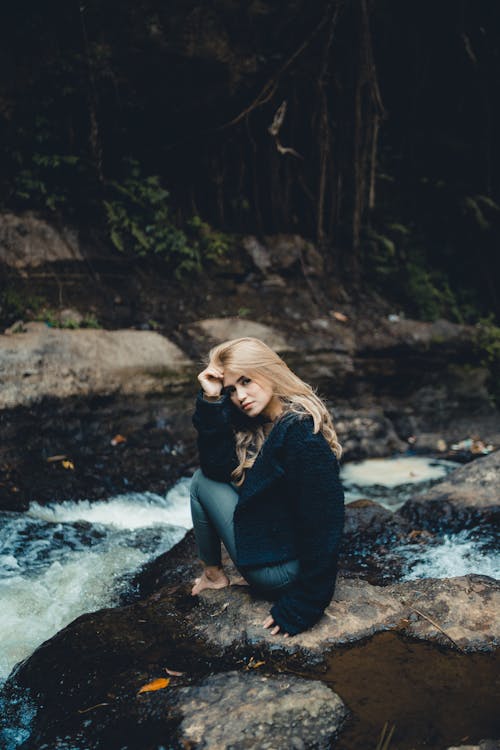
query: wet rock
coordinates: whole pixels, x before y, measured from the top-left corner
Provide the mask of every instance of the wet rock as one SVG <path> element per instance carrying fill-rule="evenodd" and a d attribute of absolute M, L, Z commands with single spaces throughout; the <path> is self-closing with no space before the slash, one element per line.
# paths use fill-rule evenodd
<path fill-rule="evenodd" d="M 209 677 L 198 685 L 180 689 L 177 696 L 178 706 L 184 717 L 180 727 L 181 737 L 189 743 L 189 747 L 225 750 L 241 750 L 252 748 L 303 748 L 328 748 L 344 721 L 347 711 L 341 699 L 324 684 L 289 676 L 270 677 L 248 672 L 228 672 Z"/>
<path fill-rule="evenodd" d="M 461 528 L 468 523 L 476 523 L 480 520 L 495 520 L 498 516 L 500 501 L 500 451 L 497 450 L 489 455 L 475 460 L 471 463 L 460 467 L 425 492 L 417 494 L 400 509 L 400 513 L 413 523 L 430 528 Z"/>
<path fill-rule="evenodd" d="M 76 230 L 65 227 L 57 229 L 49 223 L 30 212 L 18 215 L 5 212 L 0 214 L 0 262 L 19 270 L 37 267 L 45 263 L 59 261 L 83 261 Z"/>
<path fill-rule="evenodd" d="M 2 471 L 0 486 L 0 510 L 26 510 L 32 500 L 43 504 L 73 499 L 103 499 L 118 494 L 135 491 L 149 491 L 163 494 L 184 474 L 198 463 L 194 429 L 191 423 L 193 394 L 181 394 L 173 396 L 105 396 L 81 399 L 74 397 L 61 400 L 49 399 L 31 406 L 0 410 L 0 464 Z M 65 470 L 61 460 L 51 460 L 58 455 L 67 457 L 73 463 L 73 470 Z M 127 440 L 114 445 L 111 440 L 119 433 Z"/>
<path fill-rule="evenodd" d="M 412 530 L 409 522 L 401 516 L 368 499 L 360 499 L 346 505 L 344 530 L 340 554 L 340 568 L 347 576 L 360 575 L 371 583 L 378 584 L 392 583 L 400 578 L 405 564 L 404 556 L 398 550 L 401 544 L 405 542 Z"/>
<path fill-rule="evenodd" d="M 0 397 L 0 409 L 34 402 L 48 396 L 62 398 L 74 395 L 121 392 L 126 393 L 141 393 L 161 390 L 168 385 L 173 385 L 192 377 L 191 363 L 181 349 L 158 333 L 129 330 L 114 331 L 96 330 L 65 330 L 50 328 L 42 323 L 28 323 L 27 332 L 0 337 L 0 379 L 4 382 Z"/>

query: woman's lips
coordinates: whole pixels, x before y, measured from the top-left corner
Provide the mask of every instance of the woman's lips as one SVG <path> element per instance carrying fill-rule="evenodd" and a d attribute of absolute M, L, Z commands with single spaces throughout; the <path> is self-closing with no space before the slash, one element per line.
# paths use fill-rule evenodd
<path fill-rule="evenodd" d="M 246 410 L 250 408 L 253 404 L 253 402 L 249 402 L 243 405 L 243 409 Z"/>

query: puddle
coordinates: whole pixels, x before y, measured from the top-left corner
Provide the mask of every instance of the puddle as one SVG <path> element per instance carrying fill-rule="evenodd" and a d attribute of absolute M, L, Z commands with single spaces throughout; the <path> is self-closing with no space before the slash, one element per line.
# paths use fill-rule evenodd
<path fill-rule="evenodd" d="M 382 633 L 356 647 L 337 650 L 329 655 L 327 672 L 319 678 L 339 694 L 351 711 L 351 717 L 334 745 L 335 750 L 374 750 L 385 722 L 396 726 L 389 750 L 443 750 L 453 745 L 476 744 L 481 739 L 500 738 L 500 649 L 492 654 L 462 654 L 424 642 L 410 640 L 395 633 Z"/>
<path fill-rule="evenodd" d="M 395 511 L 405 503 L 411 496 L 428 488 L 454 470 L 458 468 L 458 464 L 448 461 L 418 456 L 400 456 L 402 457 L 369 459 L 359 462 L 346 463 L 342 468 L 341 477 L 346 493 L 346 503 L 363 498 L 372 500 L 391 510 Z"/>

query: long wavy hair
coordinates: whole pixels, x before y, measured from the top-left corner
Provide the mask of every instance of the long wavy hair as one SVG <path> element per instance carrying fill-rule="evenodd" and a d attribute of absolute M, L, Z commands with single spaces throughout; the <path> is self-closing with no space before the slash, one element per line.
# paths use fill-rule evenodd
<path fill-rule="evenodd" d="M 342 451 L 329 413 L 323 401 L 317 396 L 312 387 L 295 375 L 277 353 L 259 339 L 251 337 L 245 337 L 223 342 L 212 349 L 209 354 L 209 364 L 221 369 L 243 374 L 261 385 L 265 381 L 271 384 L 275 396 L 281 401 L 283 409 L 281 416 L 291 413 L 304 417 L 309 415 L 313 420 L 315 433 L 321 432 L 336 457 L 340 458 Z M 258 419 L 247 418 L 244 422 L 244 426 L 236 428 L 236 452 L 239 463 L 232 474 L 233 481 L 238 485 L 242 484 L 245 478 L 245 472 L 253 465 L 272 426 Z"/>

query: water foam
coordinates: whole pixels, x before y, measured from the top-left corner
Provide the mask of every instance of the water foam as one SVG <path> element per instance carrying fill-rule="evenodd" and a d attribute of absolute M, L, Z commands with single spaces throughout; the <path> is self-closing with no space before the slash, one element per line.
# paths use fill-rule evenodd
<path fill-rule="evenodd" d="M 59 505 L 43 506 L 33 502 L 26 514 L 3 513 L 0 534 L 2 553 L 0 560 L 0 679 L 6 677 L 17 662 L 27 657 L 39 645 L 81 614 L 115 604 L 127 576 L 153 557 L 169 549 L 183 537 L 192 524 L 189 509 L 189 479 L 183 479 L 164 497 L 150 493 L 132 493 L 115 497 L 103 502 L 66 502 Z"/>
<path fill-rule="evenodd" d="M 167 524 L 177 525 L 189 529 L 192 525 L 189 507 L 186 498 L 190 480 L 186 478 L 179 481 L 165 497 L 150 492 L 121 494 L 106 501 L 94 502 L 84 501 L 63 503 L 43 506 L 35 502 L 31 504 L 27 513 L 29 517 L 52 523 L 64 523 L 87 522 L 93 524 L 100 524 L 128 530 Z"/>
<path fill-rule="evenodd" d="M 490 540 L 482 536 L 480 541 L 472 536 L 470 531 L 462 531 L 455 534 L 446 534 L 435 544 L 426 545 L 423 549 L 415 545 L 404 545 L 395 552 L 401 552 L 407 561 L 406 570 L 402 579 L 407 581 L 425 578 L 444 578 L 462 576 L 472 574 L 478 574 L 500 579 L 500 554 Z"/>

